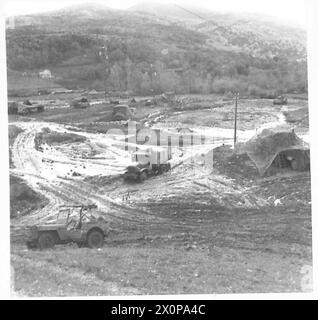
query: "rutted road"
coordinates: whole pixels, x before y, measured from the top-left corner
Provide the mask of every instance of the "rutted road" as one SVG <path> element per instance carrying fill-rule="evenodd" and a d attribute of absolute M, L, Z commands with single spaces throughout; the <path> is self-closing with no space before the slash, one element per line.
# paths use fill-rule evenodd
<path fill-rule="evenodd" d="M 43 163 L 41 159 L 48 158 L 46 154 L 36 150 L 34 140 L 37 132 L 40 132 L 42 128 L 51 126 L 47 123 L 15 123 L 15 125 L 19 125 L 25 130 L 17 136 L 12 149 L 12 160 L 15 168 L 11 170 L 11 174 L 17 175 L 21 177 L 36 191 L 42 194 L 49 199 L 49 205 L 42 209 L 36 211 L 32 214 L 21 218 L 16 221 L 19 225 L 23 225 L 37 223 L 51 220 L 57 213 L 60 205 L 67 203 L 96 203 L 103 214 L 111 220 L 125 219 L 132 220 L 136 215 L 135 210 L 116 201 L 104 194 L 98 194 L 97 190 L 87 183 L 79 179 L 68 177 L 55 176 L 50 171 L 49 164 Z M 160 221 L 162 220 L 146 213 L 138 212 L 138 222 L 149 220 L 150 215 L 152 220 Z M 70 159 L 73 165 L 81 165 L 81 160 Z M 94 162 L 93 160 L 85 159 L 86 163 Z M 57 157 L 53 160 L 58 162 Z M 99 163 L 94 166 L 100 167 Z M 56 129 L 55 125 L 51 129 Z"/>
<path fill-rule="evenodd" d="M 103 176 L 118 176 L 122 173 L 130 158 L 130 154 L 121 147 L 122 140 L 104 135 L 77 131 L 76 133 L 87 138 L 86 146 L 92 147 L 100 151 L 99 157 L 83 158 L 73 150 L 80 151 L 81 145 L 51 147 L 44 144 L 42 152 L 35 149 L 35 136 L 44 128 L 49 128 L 52 132 L 69 133 L 75 133 L 66 126 L 54 123 L 29 121 L 12 123 L 24 130 L 16 138 L 12 148 L 12 160 L 14 167 L 10 173 L 20 176 L 36 191 L 42 194 L 50 201 L 46 207 L 35 211 L 31 214 L 17 219 L 13 219 L 11 224 L 13 229 L 54 220 L 62 204 L 70 204 L 93 203 L 97 205 L 100 213 L 111 222 L 113 229 L 118 231 L 129 230 L 140 230 L 142 234 L 167 230 L 183 230 L 197 226 L 198 222 L 192 219 L 185 226 L 184 219 L 177 219 L 170 215 L 159 215 L 151 210 L 138 207 L 138 202 L 151 201 L 160 197 L 171 197 L 171 192 L 180 195 L 192 194 L 197 198 L 205 197 L 209 200 L 216 195 L 220 201 L 224 201 L 235 208 L 235 202 L 240 203 L 243 198 L 243 206 L 250 208 L 261 206 L 265 204 L 263 200 L 247 194 L 245 190 L 234 185 L 231 181 L 216 177 L 216 180 L 203 170 L 199 168 L 192 172 L 185 168 L 174 169 L 171 177 L 157 177 L 155 187 L 153 178 L 138 187 L 138 192 L 134 193 L 136 186 L 124 185 L 119 178 L 102 187 L 86 181 L 82 177 L 98 175 Z M 204 149 L 198 149 L 200 154 L 222 143 L 222 139 L 216 139 L 215 145 L 200 146 Z M 227 142 L 230 129 L 221 129 L 217 133 L 222 135 Z M 68 173 L 77 171 L 81 173 L 81 177 L 74 177 Z M 134 201 L 123 200 L 123 194 L 128 194 Z M 176 161 L 183 162 L 189 156 L 185 154 Z M 246 139 L 254 133 L 253 131 L 245 131 Z M 214 137 L 216 132 L 208 132 Z M 282 119 L 277 120 L 281 123 Z"/>
<path fill-rule="evenodd" d="M 35 122 L 18 122 L 13 124 L 20 127 L 24 130 L 17 137 L 12 148 L 12 158 L 14 169 L 10 170 L 11 174 L 20 176 L 36 191 L 42 194 L 49 200 L 49 204 L 45 207 L 35 211 L 31 214 L 17 219 L 13 219 L 11 223 L 13 233 L 27 226 L 45 222 L 54 221 L 61 205 L 68 204 L 95 203 L 98 207 L 98 211 L 110 222 L 113 229 L 117 231 L 130 230 L 139 230 L 143 234 L 150 232 L 153 228 L 157 230 L 159 226 L 164 229 L 173 227 L 185 229 L 183 225 L 169 219 L 158 216 L 154 213 L 143 209 L 139 209 L 117 198 L 113 198 L 109 196 L 103 191 L 80 178 L 59 175 L 59 171 L 55 171 L 52 167 L 61 163 L 65 166 L 69 165 L 75 167 L 81 167 L 84 159 L 76 157 L 67 158 L 68 154 L 61 154 L 53 149 L 47 151 L 45 147 L 43 152 L 36 150 L 34 141 L 36 134 L 44 128 L 49 128 L 53 131 L 67 132 L 68 131 L 64 126 L 55 124 Z M 111 161 L 107 160 L 103 163 L 92 159 L 85 159 L 85 166 L 93 166 L 92 170 L 96 169 L 96 172 L 100 172 L 109 166 L 111 170 L 117 173 L 122 172 L 127 155 L 120 156 L 120 152 L 116 152 L 111 145 L 108 150 L 112 155 L 119 154 L 118 158 Z M 83 132 L 91 141 L 95 140 L 100 142 L 100 135 L 88 134 Z M 54 161 L 53 163 L 41 161 L 44 158 Z M 119 179 L 118 183 L 123 184 Z"/>

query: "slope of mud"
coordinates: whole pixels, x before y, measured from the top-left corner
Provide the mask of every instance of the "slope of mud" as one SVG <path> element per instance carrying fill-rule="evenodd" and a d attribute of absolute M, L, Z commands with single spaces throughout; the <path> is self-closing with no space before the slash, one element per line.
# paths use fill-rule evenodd
<path fill-rule="evenodd" d="M 37 210 L 44 207 L 48 204 L 48 199 L 47 199 L 39 193 L 36 192 L 27 185 L 25 181 L 18 177 L 10 175 L 10 218 L 18 218 L 22 216 L 30 214 L 32 211 Z"/>

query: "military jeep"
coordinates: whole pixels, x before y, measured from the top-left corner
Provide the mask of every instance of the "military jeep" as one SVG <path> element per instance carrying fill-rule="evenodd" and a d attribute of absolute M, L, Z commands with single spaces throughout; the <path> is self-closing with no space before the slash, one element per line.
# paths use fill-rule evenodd
<path fill-rule="evenodd" d="M 45 249 L 54 247 L 54 245 L 59 244 L 75 243 L 80 247 L 86 246 L 90 248 L 99 248 L 103 246 L 105 237 L 107 236 L 108 230 L 108 223 L 101 217 L 98 218 L 91 214 L 91 210 L 98 207 L 95 205 L 75 205 L 71 206 L 61 206 L 58 216 L 55 223 L 49 223 L 41 225 L 31 226 L 31 235 L 27 242 L 27 246 L 30 248 L 36 248 Z"/>

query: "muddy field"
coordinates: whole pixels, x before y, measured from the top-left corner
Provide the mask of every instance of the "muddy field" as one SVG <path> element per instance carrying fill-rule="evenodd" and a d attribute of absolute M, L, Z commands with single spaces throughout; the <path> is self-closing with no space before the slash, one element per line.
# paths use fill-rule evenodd
<path fill-rule="evenodd" d="M 127 130 L 127 123 L 111 123 L 111 106 L 97 103 L 88 109 L 55 108 L 28 117 L 10 116 L 10 126 L 12 131 L 10 143 L 11 175 L 24 181 L 33 192 L 49 202 L 44 207 L 40 206 L 28 214 L 11 219 L 12 264 L 15 271 L 15 294 L 36 296 L 146 294 L 266 292 L 291 292 L 308 290 L 303 281 L 306 271 L 311 264 L 311 219 L 310 174 L 285 170 L 274 176 L 262 178 L 249 158 L 243 155 L 237 156 L 233 154 L 233 104 L 218 97 L 188 96 L 182 109 L 164 105 L 137 108 L 136 119 L 139 127 L 152 127 L 171 132 L 177 128 L 191 128 L 192 133 L 206 136 L 204 145 L 195 146 L 195 153 L 187 147 L 172 148 L 172 170 L 162 175 L 150 178 L 142 183 L 126 183 L 121 176 L 131 161 L 131 152 L 125 149 L 125 139 L 119 135 L 107 135 L 107 129 L 115 127 Z M 110 230 L 105 247 L 97 250 L 80 249 L 72 245 L 61 246 L 45 251 L 28 250 L 25 243 L 28 226 L 45 222 L 54 222 L 60 205 L 90 203 L 98 205 L 97 212 L 109 222 Z M 238 140 L 244 142 L 265 127 L 291 124 L 301 137 L 308 141 L 308 123 L 299 114 L 307 114 L 307 100 L 292 99 L 287 107 L 272 106 L 272 100 L 246 100 L 239 101 L 238 128 Z M 213 166 L 204 156 L 213 153 Z M 136 148 L 136 143 L 129 141 L 129 146 Z"/>

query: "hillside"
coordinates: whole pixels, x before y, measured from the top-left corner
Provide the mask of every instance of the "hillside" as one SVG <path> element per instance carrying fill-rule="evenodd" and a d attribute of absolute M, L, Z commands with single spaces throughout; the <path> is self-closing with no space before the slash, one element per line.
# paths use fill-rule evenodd
<path fill-rule="evenodd" d="M 230 50 L 241 50 L 254 56 L 267 56 L 275 57 L 286 50 L 292 58 L 305 59 L 306 55 L 306 36 L 305 31 L 297 27 L 285 24 L 272 17 L 258 14 L 240 13 L 235 14 L 225 13 L 215 13 L 195 7 L 184 6 L 180 6 L 176 4 L 157 4 L 141 3 L 129 8 L 130 11 L 142 13 L 147 13 L 161 17 L 165 17 L 173 21 L 177 21 L 185 23 L 188 27 L 207 35 L 208 39 L 212 46 L 222 46 L 223 49 L 227 48 Z"/>
<path fill-rule="evenodd" d="M 134 12 L 145 13 L 166 18 L 175 21 L 183 22 L 189 24 L 189 25 L 199 23 L 204 19 L 209 19 L 211 13 L 203 9 L 191 6 L 180 6 L 176 4 L 164 4 L 156 3 L 142 2 L 132 6 L 127 10 Z"/>
<path fill-rule="evenodd" d="M 148 94 L 170 90 L 180 93 L 223 93 L 229 91 L 240 90 L 243 94 L 258 95 L 269 95 L 277 92 L 307 91 L 306 35 L 303 30 L 281 24 L 270 18 L 261 16 L 225 14 L 209 12 L 194 8 L 182 8 L 171 5 L 137 5 L 127 10 L 115 10 L 100 5 L 88 4 L 63 9 L 54 12 L 15 17 L 15 29 L 7 29 L 7 53 L 8 69 L 21 72 L 34 72 L 47 67 L 51 70 L 58 84 L 68 88 L 87 88 L 104 89 L 106 83 L 107 90 L 124 91 L 131 91 L 137 94 Z M 105 59 L 105 46 L 109 60 Z"/>

